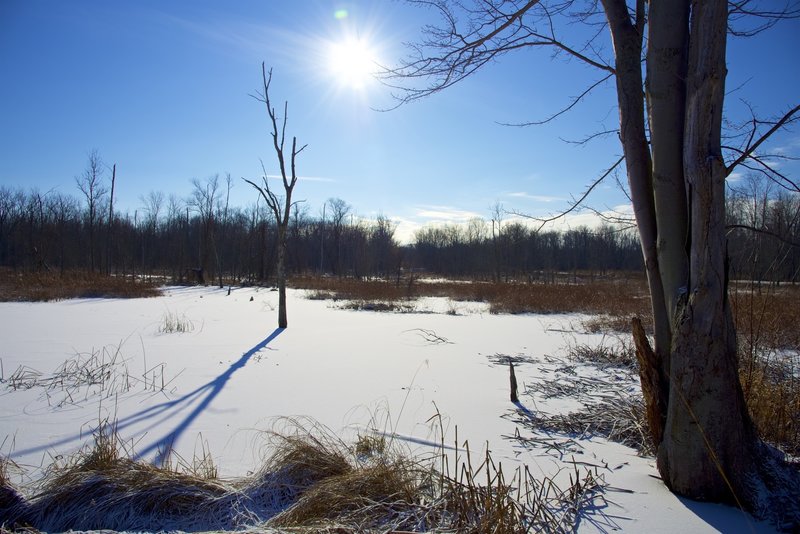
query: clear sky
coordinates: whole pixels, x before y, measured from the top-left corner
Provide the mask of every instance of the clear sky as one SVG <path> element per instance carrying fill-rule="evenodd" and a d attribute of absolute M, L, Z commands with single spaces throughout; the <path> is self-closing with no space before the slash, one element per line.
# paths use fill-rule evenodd
<path fill-rule="evenodd" d="M 262 158 L 269 174 L 278 174 L 264 106 L 250 96 L 261 87 L 261 61 L 274 70 L 271 96 L 278 106 L 289 101 L 288 134 L 309 145 L 299 158 L 296 199 L 304 199 L 316 215 L 327 198 L 341 197 L 362 217 L 383 214 L 400 223 L 401 238 L 428 221 L 462 221 L 474 215 L 488 218 L 493 204 L 537 215 L 557 211 L 620 156 L 620 147 L 614 136 L 579 147 L 564 142 L 618 126 L 613 83 L 609 81 L 570 113 L 545 126 L 524 128 L 503 126 L 498 123 L 538 120 L 554 112 L 602 75 L 574 61 L 552 60 L 548 50 L 526 51 L 506 57 L 461 84 L 435 96 L 388 112 L 375 111 L 394 105 L 387 89 L 374 81 L 347 74 L 362 53 L 383 64 L 394 64 L 407 53 L 402 43 L 418 39 L 421 26 L 436 20 L 429 11 L 396 1 L 266 0 L 235 1 L 0 0 L 0 185 L 21 186 L 79 194 L 74 179 L 85 168 L 88 153 L 95 148 L 107 164 L 117 163 L 117 204 L 129 214 L 142 207 L 141 197 L 153 189 L 186 198 L 191 190 L 190 180 L 230 173 L 235 182 L 231 201 L 242 207 L 255 203 L 257 193 L 240 178 L 259 179 Z M 769 33 L 749 40 L 732 39 L 729 45 L 728 107 L 733 117 L 742 117 L 744 99 L 764 116 L 777 115 L 800 100 L 800 20 L 782 23 Z M 590 196 L 590 206 L 603 210 L 627 202 L 612 179 Z M 800 129 L 777 136 L 771 147 L 800 154 Z M 353 40 L 364 43 L 363 51 L 336 52 Z M 577 25 L 563 29 L 568 40 L 583 30 Z M 797 166 L 784 164 L 784 169 L 796 177 Z"/>

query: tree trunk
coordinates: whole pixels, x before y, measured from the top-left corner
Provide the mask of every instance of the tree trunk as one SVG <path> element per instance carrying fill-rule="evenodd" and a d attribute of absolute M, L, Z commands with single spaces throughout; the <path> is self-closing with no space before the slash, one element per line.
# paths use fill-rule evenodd
<path fill-rule="evenodd" d="M 679 294 L 685 293 L 688 273 L 687 242 L 687 204 L 683 165 L 683 150 L 686 95 L 686 77 L 689 31 L 689 0 L 677 0 L 668 2 L 651 1 L 648 17 L 648 30 L 646 98 L 649 121 L 653 195 L 657 230 L 657 252 L 667 317 L 673 317 L 676 311 Z M 670 353 L 669 345 L 663 347 L 664 356 Z M 669 373 L 669 365 L 662 368 L 666 377 Z"/>
<path fill-rule="evenodd" d="M 650 292 L 655 334 L 655 352 L 661 364 L 667 366 L 670 342 L 670 321 L 665 300 L 657 247 L 658 230 L 656 222 L 656 209 L 653 193 L 652 163 L 646 133 L 642 95 L 643 82 L 641 68 L 642 39 L 643 23 L 635 25 L 631 21 L 625 0 L 602 0 L 611 31 L 616 60 L 615 71 L 620 119 L 620 140 L 623 147 L 632 201 L 644 259 Z M 643 4 L 637 7 L 637 15 L 643 18 Z"/>
<path fill-rule="evenodd" d="M 285 266 L 286 248 L 286 229 L 284 225 L 279 225 L 278 232 L 278 240 L 276 266 L 277 272 L 277 281 L 279 296 L 278 319 L 278 328 L 287 328 L 288 324 L 286 306 L 286 270 Z"/>
<path fill-rule="evenodd" d="M 720 137 L 726 70 L 725 62 L 727 11 L 727 0 L 694 0 L 692 7 L 691 37 L 687 83 L 686 116 L 683 163 L 689 195 L 690 253 L 688 294 L 684 294 L 677 304 L 672 350 L 669 401 L 664 437 L 658 452 L 658 467 L 666 483 L 673 491 L 696 499 L 735 502 L 750 502 L 753 489 L 746 485 L 752 475 L 756 441 L 739 382 L 735 332 L 727 292 L 725 217 L 725 165 L 722 158 Z"/>

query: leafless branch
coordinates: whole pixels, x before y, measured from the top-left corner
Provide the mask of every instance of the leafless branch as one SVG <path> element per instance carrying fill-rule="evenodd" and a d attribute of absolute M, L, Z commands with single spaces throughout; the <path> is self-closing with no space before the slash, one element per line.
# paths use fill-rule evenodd
<path fill-rule="evenodd" d="M 439 92 L 470 76 L 487 63 L 508 52 L 533 47 L 550 47 L 610 74 L 614 74 L 614 68 L 599 56 L 595 59 L 586 54 L 597 55 L 590 41 L 581 48 L 575 48 L 556 36 L 552 19 L 554 15 L 569 16 L 570 0 L 546 7 L 540 0 L 530 0 L 522 4 L 514 0 L 476 0 L 468 6 L 463 3 L 444 0 L 412 0 L 412 3 L 435 9 L 442 18 L 439 26 L 428 25 L 423 30 L 425 36 L 421 42 L 408 44 L 411 55 L 397 67 L 384 67 L 380 77 L 385 85 L 400 92 L 395 95 L 400 105 Z M 413 80 L 427 79 L 431 83 L 424 87 L 413 87 Z M 468 20 L 462 24 L 452 7 L 454 7 Z M 389 80 L 405 80 L 398 84 Z"/>
<path fill-rule="evenodd" d="M 573 140 L 560 137 L 559 139 L 564 142 L 569 144 L 578 145 L 585 145 L 594 139 L 606 136 L 606 135 L 617 134 L 619 133 L 619 129 L 612 129 L 593 133 L 581 139 L 573 139 Z"/>
<path fill-rule="evenodd" d="M 740 156 L 734 160 L 731 164 L 726 167 L 726 175 L 730 175 L 737 166 L 752 156 L 759 147 L 777 131 L 799 118 L 795 116 L 800 110 L 800 104 L 794 107 L 785 114 L 778 120 L 774 122 L 758 121 L 754 116 L 752 119 L 752 130 L 744 149 L 740 150 Z M 756 140 L 755 137 L 758 127 L 762 124 L 771 124 L 771 127 Z"/>
<path fill-rule="evenodd" d="M 558 214 L 545 218 L 534 217 L 528 214 L 514 211 L 510 212 L 515 215 L 530 219 L 540 223 L 537 232 L 543 228 L 546 224 L 564 217 L 579 208 L 593 190 L 621 164 L 625 160 L 623 155 L 618 160 L 590 185 L 578 199 L 573 201 L 569 208 L 558 213 Z"/>
<path fill-rule="evenodd" d="M 760 8 L 758 0 L 729 0 L 728 5 L 729 16 L 728 21 L 728 32 L 732 35 L 739 37 L 751 37 L 771 28 L 781 21 L 800 18 L 800 3 L 793 1 L 787 1 L 779 8 L 774 0 L 768 2 L 768 8 Z M 755 25 L 746 28 L 737 26 L 742 21 L 752 24 L 755 20 Z"/>
<path fill-rule="evenodd" d="M 572 99 L 571 103 L 557 112 L 542 120 L 520 123 L 499 123 L 500 125 L 507 126 L 525 127 L 527 126 L 542 125 L 548 123 L 572 109 L 597 87 L 612 77 L 614 73 L 610 73 L 590 86 L 578 96 Z"/>
<path fill-rule="evenodd" d="M 732 232 L 733 230 L 740 229 L 746 230 L 751 232 L 758 233 L 772 237 L 788 245 L 795 247 L 800 247 L 800 243 L 789 240 L 782 236 L 778 234 L 768 230 L 759 228 L 753 226 L 741 224 L 731 224 L 726 226 L 729 231 L 728 233 Z"/>
<path fill-rule="evenodd" d="M 617 227 L 619 231 L 629 230 L 636 228 L 636 221 L 633 215 L 629 215 L 613 210 L 606 211 L 604 212 L 587 205 L 586 209 L 593 213 L 603 221 Z"/>

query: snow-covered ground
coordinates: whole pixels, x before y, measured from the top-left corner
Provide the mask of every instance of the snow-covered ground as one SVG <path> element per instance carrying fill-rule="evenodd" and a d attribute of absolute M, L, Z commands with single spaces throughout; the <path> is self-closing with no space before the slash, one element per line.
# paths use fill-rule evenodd
<path fill-rule="evenodd" d="M 386 313 L 344 310 L 331 301 L 306 300 L 302 291 L 289 291 L 289 329 L 276 330 L 277 293 L 264 289 L 244 289 L 167 288 L 161 298 L 128 300 L 86 299 L 49 303 L 0 303 L 0 379 L 0 451 L 22 468 L 10 473 L 20 485 L 40 477 L 43 468 L 90 442 L 92 430 L 103 420 L 116 422 L 119 433 L 139 456 L 154 461 L 170 446 L 185 460 L 209 450 L 223 477 L 244 476 L 258 468 L 265 441 L 263 431 L 274 429 L 277 417 L 287 416 L 310 417 L 346 438 L 369 428 L 392 435 L 412 452 L 425 453 L 439 440 L 437 413 L 445 423 L 446 443 L 469 442 L 472 451 L 479 454 L 488 446 L 495 461 L 502 461 L 506 474 L 523 463 L 535 474 L 563 479 L 573 459 L 581 465 L 597 465 L 608 486 L 604 495 L 608 505 L 589 512 L 580 523 L 579 532 L 772 532 L 771 528 L 732 508 L 675 498 L 658 480 L 653 459 L 640 457 L 630 448 L 594 437 L 583 437 L 567 458 L 543 447 L 527 447 L 509 436 L 530 437 L 532 431 L 515 422 L 517 407 L 509 401 L 508 368 L 492 362 L 505 355 L 522 359 L 516 370 L 521 392 L 556 370 L 568 344 L 601 343 L 602 336 L 582 331 L 583 315 L 490 315 L 483 304 L 424 298 L 416 303 L 416 313 Z M 565 413 L 578 407 L 576 399 L 539 397 L 520 395 L 525 410 Z M 187 332 L 162 333 L 168 316 L 187 328 Z M 588 365 L 577 365 L 574 376 L 601 372 Z M 634 378 L 619 376 L 636 388 Z"/>

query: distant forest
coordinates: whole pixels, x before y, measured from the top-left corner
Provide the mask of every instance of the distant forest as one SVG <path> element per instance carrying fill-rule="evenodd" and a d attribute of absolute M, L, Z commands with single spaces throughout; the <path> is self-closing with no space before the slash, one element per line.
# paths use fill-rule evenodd
<path fill-rule="evenodd" d="M 17 271 L 62 272 L 75 269 L 114 274 L 163 276 L 176 283 L 269 283 L 273 276 L 277 232 L 274 218 L 262 202 L 243 208 L 229 205 L 230 177 L 192 181 L 192 193 L 184 199 L 154 191 L 140 198 L 141 208 L 132 213 L 118 213 L 111 202 L 110 180 L 91 166 L 76 181 L 77 195 L 0 186 L 0 266 Z M 537 231 L 536 227 L 498 213 L 490 220 L 475 218 L 464 225 L 428 226 L 416 232 L 414 244 L 400 245 L 395 238 L 395 224 L 383 215 L 369 221 L 356 216 L 346 201 L 332 197 L 315 217 L 307 204 L 294 205 L 288 233 L 288 274 L 323 273 L 336 276 L 369 277 L 396 277 L 408 271 L 463 278 L 524 281 L 545 280 L 554 272 L 586 272 L 599 275 L 614 270 L 642 271 L 642 256 L 635 230 L 609 224 L 593 229 L 583 227 L 565 231 Z M 730 277 L 795 282 L 800 276 L 800 197 L 751 176 L 730 191 L 728 202 Z"/>

